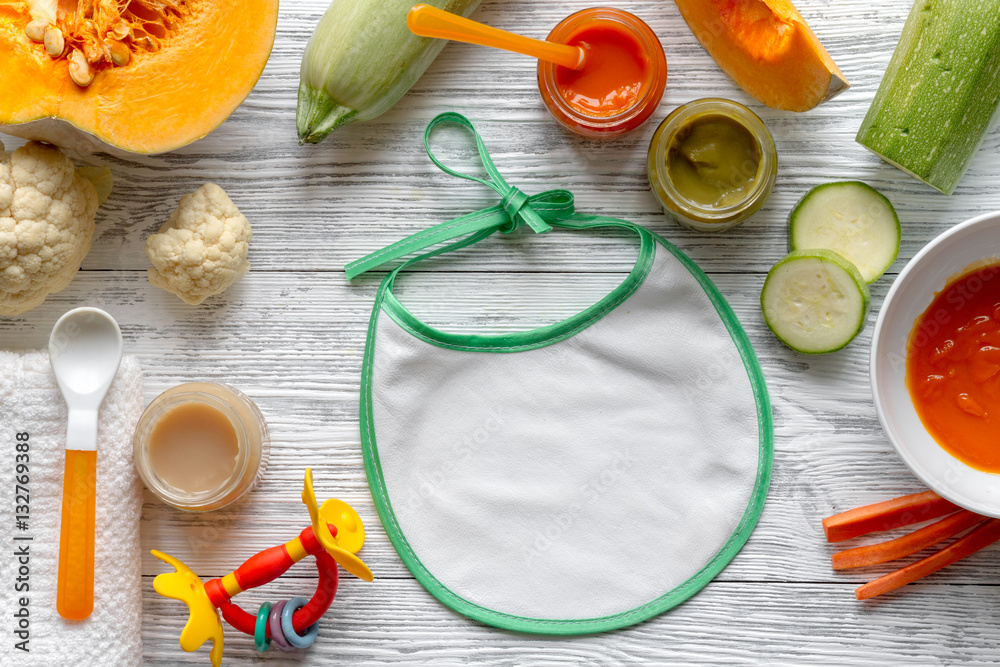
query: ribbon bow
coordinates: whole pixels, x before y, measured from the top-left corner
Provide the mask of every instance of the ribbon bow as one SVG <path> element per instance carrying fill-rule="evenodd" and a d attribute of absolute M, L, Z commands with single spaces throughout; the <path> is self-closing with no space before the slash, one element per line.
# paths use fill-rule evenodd
<path fill-rule="evenodd" d="M 494 164 L 481 137 L 467 118 L 455 112 L 446 112 L 435 117 L 427 126 L 424 137 L 425 149 L 433 163 L 448 174 L 480 183 L 495 190 L 501 197 L 501 203 L 421 231 L 351 263 L 345 267 L 347 278 L 351 279 L 399 258 L 460 237 L 466 238 L 409 260 L 406 264 L 475 243 L 497 232 L 510 233 L 525 225 L 538 234 L 552 230 L 548 222 L 569 217 L 574 213 L 573 195 L 566 190 L 556 189 L 529 196 L 505 181 Z M 446 166 L 434 155 L 430 147 L 430 138 L 434 128 L 443 123 L 455 123 L 470 130 L 475 139 L 480 159 L 488 176 L 488 180 L 461 173 Z"/>

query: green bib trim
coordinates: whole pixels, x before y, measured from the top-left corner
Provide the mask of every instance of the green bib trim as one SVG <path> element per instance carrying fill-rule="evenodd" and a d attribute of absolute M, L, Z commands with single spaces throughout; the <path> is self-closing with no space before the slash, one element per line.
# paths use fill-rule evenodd
<path fill-rule="evenodd" d="M 488 352 L 516 352 L 538 348 L 561 341 L 585 329 L 615 309 L 643 284 L 652 265 L 656 242 L 652 234 L 646 230 L 627 222 L 607 217 L 575 214 L 572 219 L 549 221 L 552 226 L 571 229 L 612 228 L 624 229 L 636 234 L 640 242 L 638 258 L 632 270 L 621 284 L 598 302 L 572 317 L 558 323 L 528 331 L 499 335 L 455 334 L 442 331 L 425 323 L 413 315 L 392 293 L 398 270 L 392 272 L 386 280 L 385 290 L 382 294 L 382 310 L 398 324 L 412 335 L 426 342 L 449 349 Z"/>

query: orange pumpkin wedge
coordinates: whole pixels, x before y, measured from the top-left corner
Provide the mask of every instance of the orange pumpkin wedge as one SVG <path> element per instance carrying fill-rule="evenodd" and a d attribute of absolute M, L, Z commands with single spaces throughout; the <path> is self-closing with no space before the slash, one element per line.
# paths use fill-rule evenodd
<path fill-rule="evenodd" d="M 259 78 L 273 46 L 279 0 L 38 0 L 0 0 L 0 132 L 72 148 L 94 150 L 112 146 L 136 153 L 159 153 L 183 146 L 208 134 L 226 119 L 246 97 Z"/>
<path fill-rule="evenodd" d="M 699 41 L 724 71 L 742 88 L 757 100 L 772 108 L 801 112 L 809 110 L 847 89 L 849 85 L 840 70 L 791 2 L 787 0 L 675 0 L 680 12 Z"/>

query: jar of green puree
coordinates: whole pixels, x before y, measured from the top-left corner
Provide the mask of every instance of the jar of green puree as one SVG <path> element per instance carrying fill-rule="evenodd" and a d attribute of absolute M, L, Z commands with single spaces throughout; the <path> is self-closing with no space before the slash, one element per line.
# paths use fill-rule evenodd
<path fill-rule="evenodd" d="M 648 176 L 651 188 L 666 212 L 684 226 L 700 231 L 721 231 L 735 226 L 759 210 L 771 195 L 777 175 L 777 152 L 771 135 L 759 117 L 744 105 L 721 98 L 706 98 L 680 106 L 664 119 L 653 135 L 648 152 Z"/>

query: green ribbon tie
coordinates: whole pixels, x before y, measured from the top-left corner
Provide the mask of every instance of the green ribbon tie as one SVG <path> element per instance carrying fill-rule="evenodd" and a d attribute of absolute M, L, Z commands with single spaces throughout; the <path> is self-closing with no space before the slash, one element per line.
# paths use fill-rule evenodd
<path fill-rule="evenodd" d="M 348 280 L 393 261 L 436 245 L 464 237 L 459 241 L 423 254 L 408 261 L 398 269 L 426 258 L 475 243 L 497 232 L 510 233 L 526 225 L 536 233 L 544 233 L 552 230 L 548 222 L 566 218 L 574 214 L 574 202 L 572 193 L 562 189 L 552 190 L 529 196 L 503 179 L 492 160 L 481 137 L 467 117 L 454 112 L 446 112 L 435 117 L 427 126 L 424 136 L 425 149 L 433 163 L 448 174 L 486 185 L 502 196 L 499 204 L 454 219 L 419 232 L 348 264 L 345 269 Z M 488 180 L 461 173 L 446 166 L 434 155 L 430 147 L 430 138 L 434 128 L 443 123 L 455 123 L 470 130 L 475 139 L 480 159 L 488 176 Z"/>

